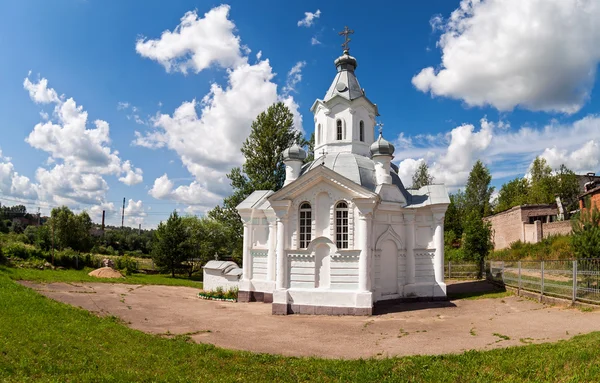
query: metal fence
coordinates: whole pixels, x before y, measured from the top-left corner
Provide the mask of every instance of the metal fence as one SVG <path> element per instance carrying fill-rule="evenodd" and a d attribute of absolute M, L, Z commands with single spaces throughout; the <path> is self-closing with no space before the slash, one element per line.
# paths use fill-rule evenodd
<path fill-rule="evenodd" d="M 448 262 L 444 265 L 445 269 L 444 273 L 446 278 L 451 279 L 474 279 L 478 277 L 480 265 L 476 263 L 458 263 Z"/>
<path fill-rule="evenodd" d="M 600 258 L 593 259 L 563 260 L 525 261 L 487 261 L 486 266 L 486 272 L 488 279 L 505 285 L 546 295 L 570 299 L 574 302 L 578 301 L 592 303 L 600 303 Z"/>

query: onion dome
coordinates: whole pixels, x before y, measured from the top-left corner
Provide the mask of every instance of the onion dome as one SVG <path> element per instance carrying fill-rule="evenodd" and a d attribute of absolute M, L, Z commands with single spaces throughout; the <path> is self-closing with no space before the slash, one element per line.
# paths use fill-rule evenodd
<path fill-rule="evenodd" d="M 370 150 L 372 156 L 385 155 L 392 156 L 395 150 L 394 146 L 389 142 L 383 138 L 382 133 L 380 133 L 379 138 L 371 145 Z"/>
<path fill-rule="evenodd" d="M 291 146 L 291 147 L 284 150 L 282 154 L 284 162 L 285 161 L 292 160 L 303 161 L 306 159 L 307 155 L 306 151 L 301 147 L 297 144 L 295 142 L 295 144 Z"/>
<path fill-rule="evenodd" d="M 354 71 L 356 69 L 357 65 L 357 60 L 353 57 L 349 55 L 349 51 L 348 50 L 344 50 L 343 55 L 337 58 L 334 62 L 334 63 L 337 68 L 338 72 L 344 70 Z"/>

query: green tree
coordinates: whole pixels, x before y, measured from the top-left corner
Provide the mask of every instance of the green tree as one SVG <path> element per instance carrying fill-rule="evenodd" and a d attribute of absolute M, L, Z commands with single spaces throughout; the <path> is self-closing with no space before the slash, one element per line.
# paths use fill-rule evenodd
<path fill-rule="evenodd" d="M 446 212 L 444 227 L 445 231 L 450 238 L 454 238 L 455 244 L 459 246 L 463 231 L 463 222 L 465 215 L 466 208 L 465 201 L 465 194 L 460 190 L 455 193 L 450 195 L 450 203 Z"/>
<path fill-rule="evenodd" d="M 173 277 L 178 270 L 182 269 L 182 263 L 188 258 L 188 234 L 182 219 L 175 210 L 164 224 L 162 220 L 154 233 L 154 240 L 152 250 L 152 257 L 157 267 L 161 270 L 170 272 Z"/>
<path fill-rule="evenodd" d="M 51 227 L 54 233 L 54 246 L 59 249 L 64 249 L 69 247 L 74 249 L 77 238 L 77 232 L 75 216 L 73 212 L 66 206 L 62 206 L 57 208 L 53 208 L 51 212 L 51 217 L 48 223 Z"/>
<path fill-rule="evenodd" d="M 497 202 L 494 211 L 496 213 L 504 211 L 516 206 L 519 206 L 528 203 L 529 192 L 530 188 L 529 181 L 525 178 L 516 178 L 504 184 L 503 184 L 499 192 Z"/>
<path fill-rule="evenodd" d="M 313 161 L 314 161 L 314 152 L 315 140 L 315 136 L 314 131 L 310 136 L 309 140 L 303 140 L 302 145 L 306 151 L 307 152 L 307 156 L 304 162 L 305 163 L 309 163 Z"/>
<path fill-rule="evenodd" d="M 578 209 L 578 197 L 580 193 L 579 184 L 577 177 L 574 172 L 568 169 L 563 163 L 556 172 L 555 176 L 556 180 L 556 185 L 555 195 L 561 196 L 560 197 L 567 214 L 570 211 Z"/>
<path fill-rule="evenodd" d="M 467 211 L 476 210 L 481 217 L 491 214 L 492 209 L 490 203 L 491 196 L 494 190 L 490 185 L 492 177 L 488 169 L 479 159 L 474 165 L 469 175 L 465 189 L 465 203 Z"/>
<path fill-rule="evenodd" d="M 481 214 L 477 209 L 473 209 L 468 214 L 464 222 L 463 247 L 464 251 L 468 259 L 478 262 L 480 267 L 478 274 L 478 278 L 482 278 L 484 269 L 485 258 L 493 247 L 491 240 L 491 224 L 488 222 L 483 220 Z"/>
<path fill-rule="evenodd" d="M 597 258 L 600 253 L 600 212 L 595 205 L 590 209 L 585 209 L 580 212 L 578 216 L 571 220 L 572 224 L 573 233 L 571 237 L 573 251 L 578 258 Z"/>
<path fill-rule="evenodd" d="M 555 192 L 557 188 L 556 180 L 552 174 L 552 169 L 544 158 L 536 157 L 532 164 L 530 169 L 531 187 L 528 198 L 528 203 L 533 204 L 549 204 L 555 202 Z"/>
<path fill-rule="evenodd" d="M 307 145 L 301 133 L 294 129 L 292 112 L 281 102 L 274 104 L 257 116 L 256 120 L 252 123 L 250 135 L 243 144 L 241 150 L 245 158 L 245 162 L 242 168 L 236 167 L 226 176 L 230 179 L 233 190 L 232 195 L 224 199 L 223 206 L 217 206 L 208 213 L 209 217 L 221 222 L 229 228 L 231 237 L 230 239 L 232 251 L 234 256 L 240 255 L 243 241 L 243 226 L 235 207 L 256 190 L 270 190 L 277 191 L 282 187 L 285 179 L 285 168 L 282 157 L 282 152 L 295 143 Z"/>
<path fill-rule="evenodd" d="M 195 273 L 201 271 L 203 266 L 217 254 L 222 256 L 229 253 L 228 242 L 228 229 L 220 222 L 207 217 L 199 218 L 195 216 L 183 217 L 184 225 L 188 234 L 188 250 L 186 263 L 188 274 L 190 277 Z"/>
<path fill-rule="evenodd" d="M 419 166 L 416 171 L 412 178 L 412 189 L 418 189 L 424 186 L 432 184 L 435 178 L 429 174 L 429 169 L 427 164 L 423 161 Z"/>

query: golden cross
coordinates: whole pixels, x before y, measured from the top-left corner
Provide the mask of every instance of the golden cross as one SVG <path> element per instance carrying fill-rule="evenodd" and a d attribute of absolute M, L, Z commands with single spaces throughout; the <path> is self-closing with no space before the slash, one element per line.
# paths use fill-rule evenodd
<path fill-rule="evenodd" d="M 349 49 L 348 44 L 351 40 L 349 37 L 349 35 L 354 33 L 354 31 L 349 29 L 346 25 L 344 29 L 342 32 L 339 32 L 339 35 L 343 35 L 345 38 L 345 40 L 343 44 L 340 45 L 343 47 L 344 51 L 348 51 Z"/>

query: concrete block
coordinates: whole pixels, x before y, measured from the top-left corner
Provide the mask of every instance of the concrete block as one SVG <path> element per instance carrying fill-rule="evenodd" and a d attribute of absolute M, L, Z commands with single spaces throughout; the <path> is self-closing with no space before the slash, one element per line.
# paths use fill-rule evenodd
<path fill-rule="evenodd" d="M 239 291 L 238 294 L 238 302 L 242 302 L 247 303 L 245 302 L 250 302 L 251 296 L 251 292 L 249 291 Z"/>
<path fill-rule="evenodd" d="M 278 304 L 274 303 L 273 305 L 272 303 L 272 315 L 287 315 L 288 313 L 288 305 L 286 304 Z"/>

